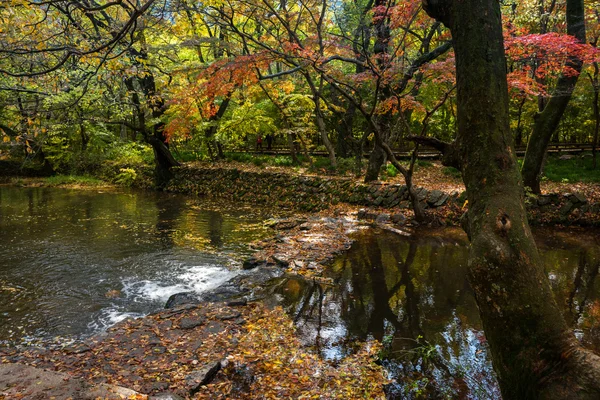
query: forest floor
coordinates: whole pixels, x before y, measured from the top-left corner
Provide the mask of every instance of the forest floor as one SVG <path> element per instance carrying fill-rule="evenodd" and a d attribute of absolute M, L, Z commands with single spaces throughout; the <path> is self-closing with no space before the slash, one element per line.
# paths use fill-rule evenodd
<path fill-rule="evenodd" d="M 386 382 L 382 368 L 373 363 L 380 348 L 377 343 L 364 343 L 356 353 L 335 364 L 322 360 L 318 355 L 303 347 L 295 335 L 293 321 L 279 308 L 271 310 L 258 303 L 233 302 L 217 303 L 189 304 L 161 311 L 143 318 L 126 320 L 97 336 L 76 344 L 21 348 L 0 348 L 0 399 L 65 399 L 72 395 L 73 399 L 237 399 L 280 399 L 284 398 L 305 399 L 321 398 L 332 399 L 384 399 L 383 386 Z M 102 395 L 95 395 L 103 388 Z M 18 369 L 19 375 L 13 373 Z"/>

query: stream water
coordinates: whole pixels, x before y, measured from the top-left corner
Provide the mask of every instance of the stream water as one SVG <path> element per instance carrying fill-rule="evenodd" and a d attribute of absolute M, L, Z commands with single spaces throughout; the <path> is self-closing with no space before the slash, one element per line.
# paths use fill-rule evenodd
<path fill-rule="evenodd" d="M 248 207 L 230 207 L 225 203 L 219 203 L 219 211 L 212 210 L 215 205 L 179 196 L 144 192 L 118 193 L 96 190 L 79 190 L 0 187 L 0 340 L 21 340 L 28 337 L 41 337 L 85 334 L 100 330 L 130 316 L 141 316 L 162 307 L 171 294 L 184 291 L 201 292 L 216 286 L 232 277 L 237 272 L 231 266 L 248 252 L 246 244 L 265 235 L 267 231 L 262 224 L 265 216 Z"/>
<path fill-rule="evenodd" d="M 201 292 L 219 285 L 237 273 L 240 259 L 248 255 L 247 243 L 271 233 L 261 224 L 269 212 L 251 207 L 203 201 L 159 193 L 0 187 L 0 341 L 16 341 L 60 335 L 85 335 L 105 328 L 126 317 L 143 315 L 162 307 L 171 294 L 189 290 Z M 328 273 L 332 284 L 320 284 L 298 278 L 285 277 L 270 282 L 265 289 L 267 302 L 284 307 L 295 321 L 303 340 L 334 362 L 356 349 L 356 341 L 374 338 L 384 343 L 384 363 L 397 382 L 389 391 L 398 398 L 495 398 L 499 396 L 477 307 L 466 277 L 468 242 L 460 229 L 423 230 L 408 238 L 385 231 L 366 229 L 357 231 L 352 249 L 336 259 Z M 600 283 L 597 278 L 600 267 L 600 232 L 596 230 L 536 229 L 535 235 L 555 294 L 578 338 L 588 347 L 600 352 Z"/>
<path fill-rule="evenodd" d="M 384 364 L 398 383 L 389 388 L 393 398 L 455 398 L 500 399 L 476 303 L 467 279 L 467 264 L 468 244 L 466 236 L 461 230 L 453 228 L 440 230 L 423 230 L 408 238 L 385 231 L 364 230 L 355 235 L 356 241 L 350 250 L 336 259 L 329 274 L 334 283 L 325 285 L 288 277 L 271 282 L 268 298 L 274 303 L 281 304 L 294 319 L 306 344 L 316 347 L 325 357 L 335 360 L 355 350 L 355 341 L 374 338 L 384 343 Z M 576 336 L 588 347 L 600 352 L 600 283 L 597 277 L 600 266 L 600 230 L 575 230 L 537 229 L 534 233 L 558 303 L 563 307 L 565 318 L 573 325 Z"/>

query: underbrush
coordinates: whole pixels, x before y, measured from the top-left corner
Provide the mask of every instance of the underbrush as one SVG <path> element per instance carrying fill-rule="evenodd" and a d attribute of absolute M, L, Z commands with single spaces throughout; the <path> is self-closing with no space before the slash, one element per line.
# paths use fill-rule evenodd
<path fill-rule="evenodd" d="M 600 165 L 595 169 L 593 169 L 593 162 L 591 154 L 576 155 L 569 159 L 561 159 L 557 156 L 549 156 L 544 169 L 544 178 L 556 182 L 570 183 L 581 182 L 593 183 L 594 182 L 600 182 Z"/>
<path fill-rule="evenodd" d="M 225 159 L 228 161 L 234 161 L 242 163 L 251 164 L 260 167 L 271 166 L 295 168 L 301 165 L 306 167 L 309 166 L 308 161 L 304 155 L 297 155 L 301 164 L 295 164 L 290 155 L 267 155 L 247 153 L 225 153 Z M 316 156 L 312 158 L 313 165 L 310 168 L 311 172 L 320 172 L 344 175 L 353 172 L 355 167 L 355 162 L 353 158 L 337 158 L 338 164 L 336 168 L 331 167 L 329 158 Z"/>

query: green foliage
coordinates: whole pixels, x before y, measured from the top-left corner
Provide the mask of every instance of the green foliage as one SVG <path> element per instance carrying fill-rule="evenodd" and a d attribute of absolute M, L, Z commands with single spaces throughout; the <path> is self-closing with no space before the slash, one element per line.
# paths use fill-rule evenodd
<path fill-rule="evenodd" d="M 433 163 L 430 161 L 421 159 L 417 159 L 415 163 L 415 166 L 418 167 L 428 168 L 433 166 Z"/>
<path fill-rule="evenodd" d="M 451 176 L 451 177 L 459 179 L 463 177 L 462 176 L 461 171 L 453 167 L 443 167 L 442 172 L 445 175 Z"/>
<path fill-rule="evenodd" d="M 273 161 L 273 164 L 277 166 L 293 166 L 294 164 L 293 160 L 292 160 L 291 156 L 276 156 Z"/>
<path fill-rule="evenodd" d="M 545 167 L 544 168 L 544 175 L 550 181 L 567 183 L 584 182 L 600 182 L 600 169 L 592 169 L 592 158 L 590 154 L 575 157 L 568 160 L 561 160 L 556 156 L 549 156 Z"/>
<path fill-rule="evenodd" d="M 54 129 L 48 134 L 43 149 L 45 157 L 50 163 L 55 171 L 70 171 L 74 160 L 74 153 L 70 151 L 70 147 L 67 138 Z"/>
<path fill-rule="evenodd" d="M 131 168 L 121 168 L 119 174 L 117 174 L 115 181 L 117 183 L 124 186 L 132 186 L 135 181 L 137 178 L 137 174 L 135 170 Z"/>
<path fill-rule="evenodd" d="M 107 158 L 115 162 L 119 165 L 135 166 L 150 165 L 153 161 L 153 149 L 148 145 L 135 142 L 116 142 L 107 152 Z"/>
<path fill-rule="evenodd" d="M 268 103 L 264 101 L 257 104 L 247 101 L 240 106 L 236 107 L 226 120 L 219 124 L 216 137 L 221 143 L 239 145 L 244 143 L 248 135 L 265 135 L 276 132 L 276 128 L 274 118 L 269 112 L 270 108 Z"/>
<path fill-rule="evenodd" d="M 398 171 L 394 165 L 388 163 L 386 167 L 386 173 L 388 177 L 393 177 L 397 176 L 398 172 Z"/>

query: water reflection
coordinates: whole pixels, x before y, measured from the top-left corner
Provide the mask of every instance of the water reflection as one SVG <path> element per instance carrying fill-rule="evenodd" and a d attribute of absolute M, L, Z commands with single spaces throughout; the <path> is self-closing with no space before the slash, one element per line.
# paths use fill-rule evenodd
<path fill-rule="evenodd" d="M 385 343 L 385 364 L 399 384 L 390 387 L 390 396 L 398 398 L 500 398 L 498 392 L 477 307 L 467 280 L 468 241 L 460 230 L 448 229 L 439 231 L 422 231 L 408 238 L 385 232 L 362 231 L 352 248 L 334 262 L 331 271 L 332 285 L 324 285 L 295 278 L 286 278 L 276 281 L 270 289 L 274 303 L 283 305 L 294 318 L 305 343 L 317 347 L 327 358 L 338 359 L 353 351 L 354 340 L 372 337 Z M 600 308 L 597 276 L 600 262 L 600 247 L 597 232 L 539 230 L 536 234 L 540 250 L 559 303 L 564 304 L 565 316 L 570 320 L 585 344 L 599 350 L 597 328 L 600 324 Z"/>
<path fill-rule="evenodd" d="M 156 193 L 105 193 L 97 190 L 77 191 L 60 189 L 0 187 L 0 339 L 18 339 L 26 336 L 77 334 L 101 328 L 127 316 L 144 314 L 162 306 L 171 293 L 188 290 L 203 291 L 231 277 L 233 273 L 228 267 L 233 257 L 239 258 L 248 252 L 246 244 L 269 233 L 260 223 L 264 218 L 260 210 L 250 210 L 219 203 L 220 211 L 212 209 L 214 204 L 191 200 L 186 197 Z"/>

